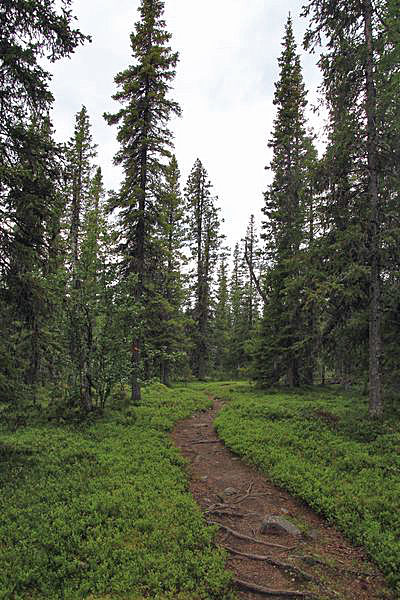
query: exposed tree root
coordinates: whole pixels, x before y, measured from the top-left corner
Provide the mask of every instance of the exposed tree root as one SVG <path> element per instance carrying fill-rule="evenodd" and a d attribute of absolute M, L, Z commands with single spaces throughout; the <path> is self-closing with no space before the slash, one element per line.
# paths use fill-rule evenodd
<path fill-rule="evenodd" d="M 317 564 L 327 568 L 347 574 L 357 576 L 371 577 L 375 577 L 378 575 L 375 573 L 359 571 L 347 568 L 342 562 L 337 559 L 335 560 L 342 563 L 340 564 L 344 566 L 333 565 L 318 558 L 314 556 L 298 556 L 298 558 L 307 564 L 312 566 Z"/>
<path fill-rule="evenodd" d="M 297 567 L 291 564 L 287 563 L 280 562 L 273 558 L 268 556 L 242 552 L 235 549 L 227 546 L 223 546 L 225 549 L 234 554 L 242 557 L 266 562 L 271 565 L 288 571 L 295 575 L 300 577 L 305 580 L 310 581 L 314 581 L 317 579 L 313 576 L 303 571 Z"/>
<path fill-rule="evenodd" d="M 226 531 L 237 538 L 249 541 L 270 547 L 278 548 L 278 549 L 287 551 L 292 550 L 296 548 L 296 546 L 288 547 L 263 541 L 246 535 L 232 529 L 220 523 L 213 521 L 207 520 L 207 523 L 211 525 L 215 525 Z"/>
<path fill-rule="evenodd" d="M 233 504 L 237 504 L 240 503 L 249 497 L 254 483 L 252 481 L 249 485 L 247 490 L 244 496 L 236 500 L 232 501 Z"/>
<path fill-rule="evenodd" d="M 235 584 L 244 589 L 250 591 L 257 592 L 264 595 L 277 597 L 278 596 L 292 598 L 296 597 L 299 598 L 312 598 L 317 599 L 318 597 L 313 593 L 305 591 L 277 590 L 266 588 L 257 584 L 246 582 L 236 578 L 234 580 Z"/>
<path fill-rule="evenodd" d="M 187 446 L 198 444 L 218 443 L 220 443 L 220 440 L 216 439 L 217 440 L 202 440 L 198 441 L 194 440 L 184 445 Z"/>
<path fill-rule="evenodd" d="M 246 513 L 232 512 L 225 510 L 214 509 L 210 509 L 205 511 L 206 514 L 213 514 L 219 516 L 228 516 L 242 518 L 247 516 L 250 514 Z"/>
<path fill-rule="evenodd" d="M 238 500 L 233 501 L 232 504 L 238 504 L 242 502 L 247 499 L 258 498 L 258 497 L 269 496 L 273 494 L 269 492 L 264 492 L 266 493 L 260 493 L 250 494 L 238 499 Z"/>

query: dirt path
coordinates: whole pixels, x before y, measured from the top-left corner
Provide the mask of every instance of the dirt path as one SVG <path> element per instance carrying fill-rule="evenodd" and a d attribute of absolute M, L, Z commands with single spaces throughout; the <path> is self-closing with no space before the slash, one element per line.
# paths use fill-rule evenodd
<path fill-rule="evenodd" d="M 190 462 L 191 481 L 190 488 L 194 497 L 206 514 L 206 519 L 223 525 L 217 536 L 217 544 L 229 549 L 228 568 L 234 573 L 236 579 L 272 590 L 280 590 L 281 594 L 269 594 L 270 598 L 308 598 L 348 600 L 375 600 L 394 597 L 387 591 L 383 578 L 365 557 L 361 549 L 352 547 L 338 531 L 285 491 L 274 486 L 258 471 L 245 464 L 218 440 L 213 424 L 214 417 L 223 404 L 215 399 L 213 409 L 205 413 L 201 413 L 179 423 L 172 435 L 174 442 Z M 303 533 L 299 536 L 284 534 L 260 534 L 260 527 L 264 518 L 271 515 L 280 517 L 296 525 Z M 247 590 L 237 583 L 239 598 L 256 600 L 268 597 L 266 594 Z M 242 555 L 248 554 L 268 556 L 268 560 L 256 560 Z M 229 529 L 248 537 L 262 541 L 264 545 L 233 534 Z M 284 595 L 284 591 L 299 592 Z"/>

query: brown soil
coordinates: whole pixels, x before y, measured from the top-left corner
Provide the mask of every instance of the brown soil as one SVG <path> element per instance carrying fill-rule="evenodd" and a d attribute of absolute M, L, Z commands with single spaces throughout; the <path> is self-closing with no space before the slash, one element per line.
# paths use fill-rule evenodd
<path fill-rule="evenodd" d="M 263 542 L 283 546 L 290 549 L 279 548 L 241 539 L 221 528 L 216 537 L 217 545 L 244 553 L 267 556 L 274 562 L 287 564 L 293 568 L 281 566 L 235 554 L 229 549 L 228 567 L 234 574 L 236 579 L 272 590 L 303 592 L 304 598 L 351 600 L 373 600 L 394 598 L 386 588 L 384 578 L 366 558 L 362 550 L 353 546 L 333 527 L 312 511 L 301 501 L 292 497 L 288 492 L 273 485 L 260 472 L 244 463 L 218 440 L 213 424 L 213 419 L 223 403 L 215 399 L 212 411 L 198 414 L 178 424 L 172 435 L 174 442 L 190 462 L 191 492 L 205 514 L 208 521 L 217 522 L 240 533 Z M 263 518 L 271 515 L 278 515 L 292 522 L 303 532 L 300 538 L 285 535 L 264 535 L 259 532 Z M 268 597 L 258 592 L 246 591 L 237 583 L 238 597 L 247 600 L 257 600 Z M 270 598 L 282 598 L 280 594 L 271 594 Z M 233 494 L 223 492 L 228 488 L 233 488 Z M 290 598 L 303 597 L 298 595 L 285 595 Z"/>

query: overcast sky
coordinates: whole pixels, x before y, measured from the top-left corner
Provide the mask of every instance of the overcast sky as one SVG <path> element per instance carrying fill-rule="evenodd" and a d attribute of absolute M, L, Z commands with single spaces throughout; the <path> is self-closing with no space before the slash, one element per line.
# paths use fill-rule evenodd
<path fill-rule="evenodd" d="M 314 58 L 301 51 L 301 40 L 307 24 L 299 17 L 303 0 L 169 0 L 165 0 L 165 16 L 168 31 L 174 34 L 170 44 L 180 55 L 173 95 L 183 109 L 183 117 L 173 121 L 172 128 L 175 134 L 176 152 L 184 184 L 196 157 L 200 158 L 206 168 L 219 200 L 225 222 L 224 227 L 228 243 L 232 245 L 243 237 L 250 214 L 254 213 L 260 223 L 263 197 L 270 175 L 264 168 L 271 158 L 266 144 L 272 128 L 274 83 L 278 77 L 277 58 L 281 52 L 281 43 L 285 22 L 290 11 L 292 15 L 311 105 L 317 103 L 317 89 L 320 77 Z M 94 140 L 98 145 L 98 161 L 102 168 L 107 189 L 118 188 L 121 173 L 111 162 L 117 148 L 115 127 L 107 126 L 102 116 L 105 111 L 114 111 L 117 106 L 110 98 L 116 89 L 113 80 L 116 73 L 126 68 L 131 61 L 129 36 L 137 19 L 138 0 L 74 0 L 72 6 L 81 30 L 92 36 L 92 43 L 78 49 L 71 59 L 61 61 L 54 66 L 52 89 L 55 96 L 54 121 L 58 138 L 66 141 L 72 134 L 75 115 L 85 103 L 90 115 Z M 312 119 L 315 126 L 317 122 L 315 115 Z"/>

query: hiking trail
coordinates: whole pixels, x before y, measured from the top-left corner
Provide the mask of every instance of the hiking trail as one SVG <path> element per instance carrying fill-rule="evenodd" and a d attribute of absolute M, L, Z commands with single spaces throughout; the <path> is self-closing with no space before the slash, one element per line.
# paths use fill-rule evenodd
<path fill-rule="evenodd" d="M 214 418 L 223 405 L 222 401 L 214 399 L 212 409 L 195 415 L 177 424 L 172 434 L 172 440 L 189 462 L 190 491 L 203 511 L 208 524 L 218 524 L 219 530 L 216 537 L 216 543 L 228 551 L 227 568 L 233 572 L 238 596 L 247 600 L 259 600 L 267 598 L 304 598 L 348 600 L 379 600 L 393 598 L 377 568 L 367 559 L 362 549 L 352 546 L 337 529 L 307 507 L 305 503 L 270 483 L 266 476 L 244 462 L 234 454 L 219 440 L 213 425 Z"/>

